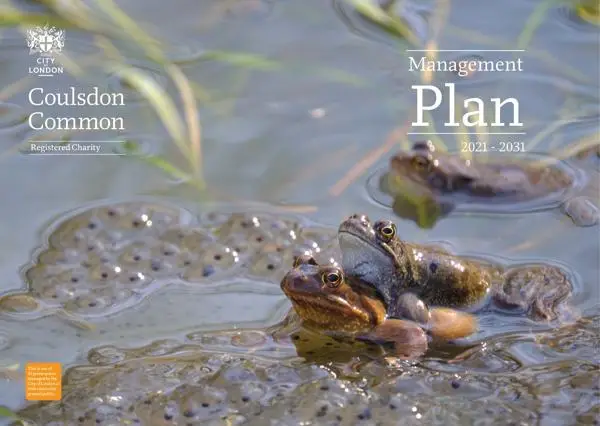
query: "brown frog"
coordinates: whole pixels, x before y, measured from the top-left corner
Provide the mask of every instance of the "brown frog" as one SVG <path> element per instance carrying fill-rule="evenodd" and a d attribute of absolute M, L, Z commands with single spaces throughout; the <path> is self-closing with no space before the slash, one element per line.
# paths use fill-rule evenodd
<path fill-rule="evenodd" d="M 463 158 L 459 155 L 437 151 L 431 141 L 415 143 L 411 152 L 400 152 L 391 159 L 389 172 L 381 176 L 379 184 L 381 190 L 393 197 L 392 208 L 398 216 L 416 221 L 423 228 L 431 228 L 439 218 L 446 216 L 458 206 L 470 204 L 472 209 L 478 203 L 478 210 L 494 211 L 503 206 L 509 206 L 510 210 L 527 209 L 562 205 L 562 209 L 579 226 L 592 226 L 598 223 L 597 193 L 597 171 L 591 170 L 585 160 L 592 156 L 599 157 L 600 145 L 595 144 L 566 157 L 577 166 L 578 171 L 547 161 L 531 162 L 514 157 L 509 161 L 496 159 L 485 162 Z M 527 203 L 517 208 L 514 203 Z M 592 196 L 582 196 L 588 193 Z"/>
<path fill-rule="evenodd" d="M 413 293 L 428 304 L 458 308 L 474 308 L 488 300 L 488 294 L 500 306 L 508 308 L 519 308 L 527 312 L 531 318 L 549 320 L 557 318 L 565 300 L 571 295 L 572 285 L 561 268 L 542 264 L 505 269 L 501 266 L 457 256 L 441 248 L 407 242 L 399 239 L 395 223 L 383 219 L 372 223 L 365 215 L 353 215 L 341 223 L 338 232 L 339 241 L 342 252 L 342 265 L 347 274 L 368 283 L 378 291 L 389 308 L 389 315 L 393 317 L 405 315 L 400 308 L 397 312 L 394 303 L 405 292 Z"/>
<path fill-rule="evenodd" d="M 446 308 L 429 309 L 423 302 L 411 295 L 407 295 L 395 301 L 413 320 L 393 318 L 389 315 L 384 302 L 373 287 L 364 283 L 358 278 L 345 276 L 342 268 L 331 265 L 319 265 L 312 256 L 304 255 L 296 258 L 294 268 L 287 273 L 281 283 L 281 288 L 292 304 L 293 309 L 302 321 L 302 326 L 333 337 L 347 338 L 376 343 L 393 343 L 395 355 L 416 356 L 425 352 L 428 343 L 426 332 L 435 338 L 450 340 L 467 336 L 475 332 L 477 328 L 477 321 L 472 315 Z"/>
<path fill-rule="evenodd" d="M 523 201 L 545 196 L 567 189 L 574 183 L 573 176 L 558 167 L 540 166 L 514 161 L 509 163 L 503 162 L 479 162 L 463 158 L 457 155 L 445 153 L 437 150 L 431 141 L 414 143 L 412 152 L 400 152 L 390 160 L 390 180 L 407 179 L 413 184 L 420 186 L 436 195 L 459 194 L 477 198 L 506 198 L 510 201 Z"/>

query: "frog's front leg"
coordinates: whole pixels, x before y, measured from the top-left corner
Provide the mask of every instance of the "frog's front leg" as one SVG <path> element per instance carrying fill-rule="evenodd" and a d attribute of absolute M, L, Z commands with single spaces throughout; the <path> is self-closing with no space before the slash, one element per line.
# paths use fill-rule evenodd
<path fill-rule="evenodd" d="M 422 355 L 427 351 L 428 345 L 428 341 L 426 333 L 417 323 L 410 321 L 398 319 L 388 319 L 367 333 L 357 337 L 358 340 L 364 340 L 379 344 L 392 343 L 394 346 L 394 355 L 404 357 L 414 358 Z"/>
<path fill-rule="evenodd" d="M 427 324 L 430 318 L 430 313 L 426 304 L 415 294 L 409 291 L 405 291 L 397 297 L 395 305 L 389 307 L 389 313 L 390 317 L 407 319 L 422 324 Z"/>
<path fill-rule="evenodd" d="M 425 303 L 413 293 L 409 292 L 405 292 L 399 296 L 396 305 L 393 309 L 393 317 L 398 318 L 404 318 L 415 322 L 423 326 L 432 336 L 447 340 L 451 340 L 468 336 L 477 331 L 477 319 L 473 315 L 463 312 L 448 308 L 435 308 L 429 309 Z"/>

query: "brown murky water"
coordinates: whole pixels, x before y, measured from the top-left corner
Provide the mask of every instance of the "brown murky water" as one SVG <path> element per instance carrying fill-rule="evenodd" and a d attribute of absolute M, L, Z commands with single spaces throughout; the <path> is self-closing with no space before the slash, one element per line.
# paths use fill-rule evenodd
<path fill-rule="evenodd" d="M 66 366 L 62 403 L 25 403 L 22 381 L 0 381 L 0 402 L 39 424 L 381 424 L 598 424 L 600 413 L 600 352 L 599 225 L 579 227 L 557 207 L 525 212 L 456 212 L 424 230 L 371 199 L 366 179 L 385 167 L 393 150 L 383 143 L 407 121 L 415 102 L 408 88 L 416 79 L 407 69 L 403 42 L 362 19 L 344 1 L 176 1 L 177 5 L 158 1 L 120 2 L 124 10 L 156 37 L 167 42 L 169 55 L 208 95 L 202 103 L 204 174 L 215 196 L 201 197 L 145 164 L 118 157 L 46 157 L 19 154 L 17 145 L 38 134 L 27 127 L 27 116 L 34 111 L 26 96 L 33 86 L 52 91 L 97 86 L 126 93 L 126 109 L 107 108 L 101 113 L 126 117 L 126 135 L 178 165 L 185 164 L 151 109 L 141 97 L 103 69 L 88 69 L 83 80 L 68 74 L 44 80 L 26 75 L 31 60 L 23 33 L 4 28 L 0 42 L 0 129 L 1 165 L 0 290 L 10 296 L 0 302 L 0 360 L 4 366 L 31 361 L 58 361 Z M 400 234 L 408 240 L 446 243 L 459 253 L 496 257 L 505 262 L 557 262 L 575 273 L 573 304 L 582 319 L 571 325 L 535 323 L 520 315 L 488 311 L 480 315 L 481 331 L 461 343 L 435 349 L 420 361 L 386 361 L 371 347 L 324 340 L 317 343 L 270 329 L 290 308 L 277 283 L 298 250 L 315 250 L 324 262 L 338 257 L 333 233 L 341 218 L 356 212 L 397 220 Z M 598 132 L 598 76 L 600 72 L 598 28 L 581 20 L 568 5 L 550 6 L 523 54 L 527 70 L 517 75 L 480 73 L 456 82 L 464 96 L 518 96 L 532 151 L 544 154 Z M 512 1 L 493 4 L 469 1 L 449 4 L 448 23 L 437 36 L 439 49 L 490 49 L 512 47 L 537 4 Z M 258 54 L 278 64 L 276 71 L 209 60 L 203 55 L 211 49 Z M 406 3 L 407 19 L 421 37 L 430 35 L 436 3 Z M 88 34 L 66 31 L 65 49 L 78 63 L 101 50 Z M 382 145 L 382 155 L 342 192 L 337 184 L 357 162 Z M 173 93 L 173 86 L 161 68 L 136 56 L 132 48 L 131 62 Z M 598 204 L 598 164 L 593 157 L 587 164 L 593 185 L 582 196 Z M 120 135 L 105 132 L 77 135 L 84 140 L 109 139 Z M 71 106 L 43 109 L 58 116 L 75 113 Z M 285 213 L 285 207 L 296 203 L 313 207 Z M 457 141 L 450 135 L 441 137 L 452 151 Z M 13 2 L 23 9 L 37 10 L 37 4 Z M 95 108 L 80 108 L 77 114 L 99 114 Z"/>

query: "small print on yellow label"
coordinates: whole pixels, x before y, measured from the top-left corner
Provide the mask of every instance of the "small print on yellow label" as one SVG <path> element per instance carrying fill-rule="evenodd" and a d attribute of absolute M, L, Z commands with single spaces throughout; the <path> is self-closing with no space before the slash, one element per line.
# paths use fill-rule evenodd
<path fill-rule="evenodd" d="M 60 400 L 62 396 L 61 367 L 61 363 L 52 363 L 30 362 L 25 364 L 25 388 L 26 400 L 31 401 L 55 401 Z"/>

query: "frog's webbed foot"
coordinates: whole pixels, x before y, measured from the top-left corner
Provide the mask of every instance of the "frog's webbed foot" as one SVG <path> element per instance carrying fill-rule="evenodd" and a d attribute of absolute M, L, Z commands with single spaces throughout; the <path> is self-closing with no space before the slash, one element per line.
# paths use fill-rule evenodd
<path fill-rule="evenodd" d="M 562 212 L 570 218 L 576 226 L 583 227 L 590 227 L 596 225 L 600 220 L 600 213 L 597 204 L 591 198 L 584 196 L 576 196 L 566 201 L 561 207 Z"/>
<path fill-rule="evenodd" d="M 414 294 L 409 292 L 406 292 L 399 296 L 397 304 L 393 310 L 393 316 L 397 318 L 404 318 L 420 324 L 434 337 L 446 340 L 451 340 L 468 336 L 477 331 L 477 319 L 473 315 L 463 312 L 448 308 L 435 308 L 429 309 L 423 301 Z"/>
<path fill-rule="evenodd" d="M 411 321 L 396 319 L 389 319 L 366 334 L 358 337 L 359 340 L 364 340 L 379 344 L 392 343 L 394 347 L 394 355 L 411 358 L 415 358 L 424 354 L 427 350 L 428 345 L 426 333 L 417 323 Z"/>

